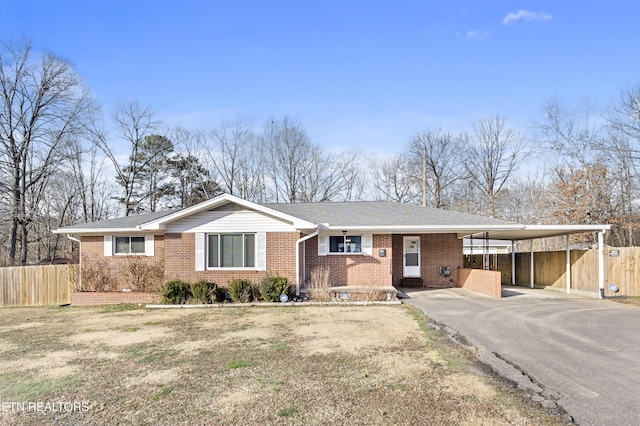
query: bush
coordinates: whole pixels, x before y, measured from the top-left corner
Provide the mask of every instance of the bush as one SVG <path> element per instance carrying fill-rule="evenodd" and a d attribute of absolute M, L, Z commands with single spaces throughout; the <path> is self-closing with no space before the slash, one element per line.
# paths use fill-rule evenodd
<path fill-rule="evenodd" d="M 260 293 L 262 297 L 265 301 L 274 302 L 279 302 L 281 294 L 285 294 L 289 297 L 293 296 L 292 295 L 292 290 L 291 286 L 288 282 L 287 278 L 283 277 L 272 277 L 268 276 L 263 279 L 260 284 L 259 289 Z"/>
<path fill-rule="evenodd" d="M 250 302 L 253 298 L 253 284 L 249 280 L 237 279 L 233 279 L 229 285 L 229 291 L 231 295 L 232 300 L 235 302 L 245 303 Z"/>
<path fill-rule="evenodd" d="M 192 293 L 195 300 L 197 302 L 205 304 L 210 304 L 216 302 L 223 302 L 225 299 L 225 290 L 218 287 L 216 283 L 205 281 L 207 280 L 202 280 L 197 282 L 191 286 Z"/>
<path fill-rule="evenodd" d="M 191 288 L 189 284 L 181 280 L 174 280 L 166 283 L 165 284 L 162 291 L 162 303 L 167 304 L 186 304 L 193 295 Z"/>

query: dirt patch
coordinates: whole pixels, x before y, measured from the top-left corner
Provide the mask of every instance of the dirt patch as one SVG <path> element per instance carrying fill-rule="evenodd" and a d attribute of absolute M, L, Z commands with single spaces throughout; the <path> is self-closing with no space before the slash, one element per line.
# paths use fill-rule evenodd
<path fill-rule="evenodd" d="M 69 338 L 71 343 L 76 343 L 94 345 L 104 345 L 108 347 L 132 345 L 135 344 L 148 343 L 162 338 L 168 336 L 168 329 L 157 327 L 148 327 L 144 330 L 131 326 L 120 330 L 112 330 L 85 332 L 74 335 Z"/>
<path fill-rule="evenodd" d="M 301 348 L 305 354 L 328 354 L 334 352 L 346 352 L 352 354 L 390 349 L 402 344 L 407 338 L 415 337 L 420 333 L 420 329 L 414 321 L 406 321 L 406 315 L 403 311 L 390 309 L 384 316 L 380 316 L 376 309 L 360 309 L 356 307 L 322 307 L 310 313 L 303 324 L 298 324 L 292 331 L 295 336 L 301 340 Z"/>
<path fill-rule="evenodd" d="M 140 309 L 108 312 L 100 308 L 0 310 L 0 324 L 12 325 L 0 329 L 0 402 L 29 397 L 38 401 L 66 401 L 86 404 L 86 411 L 42 412 L 0 412 L 0 423 L 26 424 L 249 424 L 424 424 L 426 418 L 431 424 L 564 424 L 562 419 L 549 414 L 491 375 L 473 373 L 482 370 L 465 352 L 448 343 L 447 339 L 426 331 L 423 318 L 405 306 L 323 307 L 168 310 L 149 311 Z"/>

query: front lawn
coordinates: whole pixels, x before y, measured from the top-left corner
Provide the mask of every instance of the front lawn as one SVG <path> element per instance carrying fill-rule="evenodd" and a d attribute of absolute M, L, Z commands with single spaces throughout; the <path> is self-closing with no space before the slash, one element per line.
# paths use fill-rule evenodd
<path fill-rule="evenodd" d="M 131 306 L 111 308 L 3 308 L 0 312 L 0 423 L 25 424 L 234 424 L 563 424 L 563 418 L 549 414 L 530 400 L 522 397 L 508 384 L 489 373 L 469 355 L 426 326 L 422 313 L 408 306 L 356 306 L 149 310 Z"/>

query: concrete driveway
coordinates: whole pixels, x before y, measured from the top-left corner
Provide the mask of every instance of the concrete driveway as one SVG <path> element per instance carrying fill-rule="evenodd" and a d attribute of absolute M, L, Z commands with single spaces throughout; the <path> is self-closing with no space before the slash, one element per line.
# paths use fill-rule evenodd
<path fill-rule="evenodd" d="M 605 425 L 640 424 L 640 308 L 616 303 L 612 301 L 573 296 L 542 290 L 530 290 L 517 287 L 503 287 L 508 291 L 516 291 L 511 297 L 492 299 L 461 289 L 431 290 L 406 292 L 409 298 L 404 300 L 423 310 L 430 318 L 455 330 L 477 349 L 479 357 L 501 374 L 513 380 L 547 406 L 559 405 L 581 425 Z"/>

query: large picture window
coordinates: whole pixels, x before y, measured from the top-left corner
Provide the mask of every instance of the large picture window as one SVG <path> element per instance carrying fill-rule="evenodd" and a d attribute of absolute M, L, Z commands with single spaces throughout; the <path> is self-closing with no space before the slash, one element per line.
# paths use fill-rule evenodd
<path fill-rule="evenodd" d="M 362 253 L 362 236 L 358 235 L 346 235 L 342 236 L 329 236 L 329 253 Z"/>
<path fill-rule="evenodd" d="M 251 268 L 255 267 L 256 248 L 256 242 L 255 234 L 207 234 L 207 267 L 212 268 Z"/>

